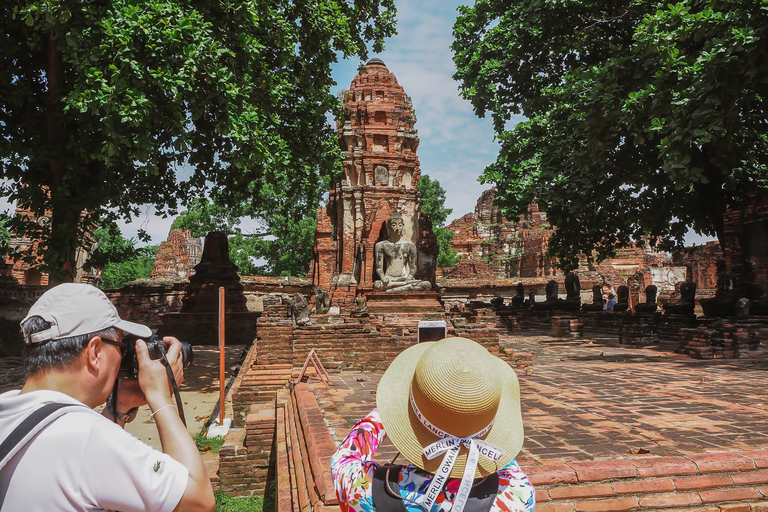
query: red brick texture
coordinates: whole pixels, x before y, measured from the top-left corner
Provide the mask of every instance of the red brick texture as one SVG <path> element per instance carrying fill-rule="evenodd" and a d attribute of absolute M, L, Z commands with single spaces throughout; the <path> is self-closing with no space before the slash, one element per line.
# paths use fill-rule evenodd
<path fill-rule="evenodd" d="M 765 484 L 768 474 L 761 466 L 765 465 L 768 450 L 751 452 L 701 454 L 682 457 L 650 457 L 562 463 L 551 465 L 528 466 L 523 468 L 537 490 L 537 511 L 633 511 L 654 510 L 677 511 L 754 511 L 768 508 L 768 488 Z"/>

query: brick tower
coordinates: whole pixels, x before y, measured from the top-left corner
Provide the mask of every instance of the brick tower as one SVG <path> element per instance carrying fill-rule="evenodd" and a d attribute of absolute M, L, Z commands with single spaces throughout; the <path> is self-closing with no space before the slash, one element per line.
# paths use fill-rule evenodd
<path fill-rule="evenodd" d="M 344 153 L 344 172 L 331 185 L 328 206 L 319 210 L 314 252 L 314 287 L 330 291 L 333 303 L 339 305 L 350 304 L 358 293 L 370 293 L 376 278 L 374 268 L 374 243 L 388 237 L 386 222 L 392 212 L 400 212 L 405 222 L 403 238 L 417 246 L 418 252 L 416 278 L 434 283 L 437 246 L 428 216 L 421 212 L 419 195 L 416 189 L 421 173 L 416 150 L 420 142 L 415 127 L 416 118 L 411 100 L 381 60 L 374 58 L 369 61 L 342 96 L 346 116 L 340 129 L 340 143 Z"/>

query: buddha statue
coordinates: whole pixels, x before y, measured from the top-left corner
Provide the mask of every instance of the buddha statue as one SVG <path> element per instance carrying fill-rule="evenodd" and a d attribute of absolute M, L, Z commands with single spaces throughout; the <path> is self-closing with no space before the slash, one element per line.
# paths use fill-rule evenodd
<path fill-rule="evenodd" d="M 752 284 L 748 286 L 748 297 L 750 301 L 750 307 L 749 311 L 750 315 L 768 315 L 768 295 L 766 292 L 766 284 Z"/>
<path fill-rule="evenodd" d="M 565 276 L 564 282 L 566 290 L 566 300 L 558 299 L 557 302 L 553 305 L 553 309 L 564 311 L 574 311 L 579 310 L 581 303 L 580 291 L 581 291 L 580 281 L 577 274 L 570 272 Z"/>
<path fill-rule="evenodd" d="M 715 297 L 700 300 L 703 313 L 708 316 L 725 317 L 735 315 L 735 304 L 734 285 L 732 276 L 726 272 L 726 267 L 724 259 L 716 261 L 717 279 Z"/>
<path fill-rule="evenodd" d="M 559 299 L 558 296 L 559 284 L 554 280 L 550 280 L 545 287 L 546 299 L 544 302 L 534 302 L 533 305 L 534 309 L 539 310 L 552 310 Z"/>
<path fill-rule="evenodd" d="M 374 268 L 379 278 L 374 283 L 374 289 L 383 290 L 388 293 L 394 292 L 419 291 L 431 289 L 431 282 L 415 279 L 417 252 L 415 245 L 402 239 L 404 224 L 402 216 L 396 212 L 391 214 L 387 222 L 389 238 L 376 243 L 374 247 Z"/>
<path fill-rule="evenodd" d="M 592 288 L 593 298 L 593 302 L 590 304 L 583 304 L 581 307 L 582 311 L 602 311 L 604 306 L 604 302 L 602 292 L 602 285 L 594 285 Z"/>
<path fill-rule="evenodd" d="M 646 299 L 644 303 L 637 304 L 634 309 L 636 313 L 651 313 L 656 311 L 657 307 L 656 296 L 657 298 L 657 287 L 652 284 L 646 287 L 645 290 Z"/>
<path fill-rule="evenodd" d="M 692 280 L 688 279 L 682 284 L 680 289 L 681 297 L 679 301 L 675 303 L 668 303 L 663 305 L 665 314 L 688 315 L 694 314 L 695 302 L 696 285 Z"/>
<path fill-rule="evenodd" d="M 511 306 L 515 308 L 521 307 L 525 301 L 525 295 L 524 286 L 521 281 L 517 283 L 516 290 L 516 295 L 512 298 L 511 302 Z"/>
<path fill-rule="evenodd" d="M 614 306 L 613 311 L 616 312 L 626 312 L 629 307 L 629 287 L 625 285 L 617 287 L 617 302 Z"/>
<path fill-rule="evenodd" d="M 536 292 L 534 289 L 530 289 L 528 294 L 528 298 L 523 302 L 523 308 L 526 309 L 532 309 L 536 303 Z"/>

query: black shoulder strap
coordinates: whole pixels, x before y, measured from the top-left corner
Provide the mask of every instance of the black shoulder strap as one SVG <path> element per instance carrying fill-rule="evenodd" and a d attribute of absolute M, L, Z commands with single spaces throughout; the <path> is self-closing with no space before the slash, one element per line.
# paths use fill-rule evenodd
<path fill-rule="evenodd" d="M 0 445 L 0 461 L 3 461 L 6 457 L 34 428 L 37 425 L 57 410 L 63 407 L 73 406 L 80 407 L 76 404 L 55 402 L 44 405 L 37 409 L 23 420 Z"/>
<path fill-rule="evenodd" d="M 498 491 L 499 476 L 495 472 L 490 474 L 476 487 L 472 489 L 464 509 L 467 512 L 489 512 L 494 504 Z"/>
<path fill-rule="evenodd" d="M 375 470 L 372 489 L 373 501 L 377 512 L 406 512 L 406 508 L 401 498 L 397 498 L 389 494 L 384 486 L 387 485 L 399 495 L 399 475 L 402 465 L 383 465 Z M 464 508 L 465 512 L 489 512 L 494 504 L 498 489 L 499 478 L 497 473 L 491 473 L 478 485 L 471 490 L 470 495 Z M 387 482 L 387 473 L 389 469 L 389 478 Z"/>
<path fill-rule="evenodd" d="M 372 491 L 374 505 L 376 508 L 377 512 L 406 512 L 405 506 L 402 500 L 399 496 L 399 473 L 403 466 L 386 464 L 381 466 L 375 470 L 374 475 Z M 391 496 L 387 491 L 386 486 L 398 493 L 398 497 Z M 387 473 L 389 469 L 389 481 L 387 481 Z"/>

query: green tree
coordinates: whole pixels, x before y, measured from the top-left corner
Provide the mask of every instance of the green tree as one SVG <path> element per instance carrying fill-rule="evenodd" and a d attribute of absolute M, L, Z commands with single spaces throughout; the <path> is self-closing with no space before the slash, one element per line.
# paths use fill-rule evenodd
<path fill-rule="evenodd" d="M 127 282 L 150 277 L 153 268 L 158 246 L 151 246 L 136 248 L 137 241 L 133 238 L 127 239 L 123 237 L 119 228 L 115 223 L 103 221 L 100 227 L 94 230 L 93 237 L 96 247 L 91 253 L 86 264 L 86 270 L 100 269 L 99 287 L 103 289 L 111 289 L 122 288 Z"/>
<path fill-rule="evenodd" d="M 765 188 L 768 147 L 764 114 L 768 94 L 768 5 L 764 1 L 692 0 L 677 2 L 642 0 L 597 1 L 547 0 L 512 1 L 478 0 L 470 7 L 462 7 L 454 27 L 454 60 L 463 97 L 471 101 L 479 117 L 491 112 L 501 148 L 496 162 L 487 167 L 481 180 L 497 185 L 496 199 L 513 219 L 535 200 L 547 211 L 547 220 L 556 228 L 548 247 L 564 269 L 576 267 L 579 253 L 602 259 L 613 255 L 616 249 L 647 237 L 665 249 L 680 249 L 689 227 L 701 234 L 722 236 L 724 210 L 758 187 Z M 515 116 L 527 119 L 514 125 Z"/>
<path fill-rule="evenodd" d="M 444 228 L 447 217 L 451 214 L 453 210 L 445 207 L 445 191 L 438 180 L 433 180 L 427 175 L 422 175 L 418 183 L 417 188 L 421 195 L 421 206 L 422 210 L 429 215 L 433 225 L 433 231 L 436 236 L 439 250 L 436 262 L 436 267 L 453 267 L 461 258 L 451 246 L 451 242 L 454 236 L 454 232 Z"/>
<path fill-rule="evenodd" d="M 0 258 L 7 256 L 11 250 L 10 245 L 11 233 L 9 228 L 10 224 L 10 219 L 7 213 L 0 213 Z M 0 259 L 1 263 L 3 261 Z"/>
<path fill-rule="evenodd" d="M 242 217 L 241 208 L 237 205 L 233 207 L 222 206 L 205 198 L 194 198 L 185 210 L 172 223 L 171 229 L 184 229 L 189 230 L 191 235 L 198 238 L 205 237 L 210 231 L 221 231 L 230 235 L 239 232 L 239 226 Z"/>
<path fill-rule="evenodd" d="M 118 289 L 123 287 L 126 283 L 140 279 L 150 278 L 154 265 L 155 258 L 159 247 L 157 244 L 136 249 L 136 256 L 130 259 L 122 262 L 108 262 L 102 269 L 99 287 L 103 289 Z"/>
<path fill-rule="evenodd" d="M 193 236 L 204 236 L 210 231 L 222 231 L 228 234 L 230 258 L 239 268 L 241 275 L 264 275 L 305 276 L 312 258 L 313 243 L 316 224 L 316 211 L 321 198 L 321 191 L 327 190 L 329 180 L 321 179 L 316 183 L 306 184 L 302 193 L 289 196 L 279 192 L 280 187 L 265 186 L 261 192 L 260 207 L 271 214 L 255 212 L 249 203 L 242 203 L 232 209 L 216 203 L 222 200 L 197 199 L 172 223 L 172 228 L 189 229 Z M 247 212 L 255 216 L 256 224 L 260 226 L 259 233 L 244 233 L 241 227 L 241 218 Z"/>
<path fill-rule="evenodd" d="M 0 5 L 0 149 L 0 193 L 36 212 L 52 211 L 51 223 L 43 226 L 17 218 L 18 230 L 44 242 L 46 269 L 55 281 L 72 278 L 76 246 L 98 218 L 135 217 L 141 204 L 152 204 L 163 214 L 175 214 L 180 201 L 204 195 L 209 188 L 217 189 L 228 206 L 249 200 L 254 210 L 269 212 L 259 203 L 264 187 L 279 185 L 285 197 L 299 196 L 306 187 L 340 170 L 340 151 L 326 115 L 339 107 L 332 93 L 331 65 L 339 56 L 367 58 L 367 45 L 380 52 L 385 38 L 395 33 L 394 0 L 320 0 L 313 2 L 290 2 L 223 0 L 169 0 L 86 2 L 79 0 L 13 0 Z"/>

